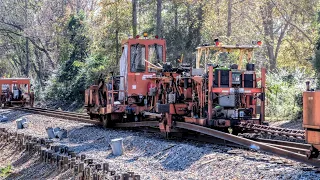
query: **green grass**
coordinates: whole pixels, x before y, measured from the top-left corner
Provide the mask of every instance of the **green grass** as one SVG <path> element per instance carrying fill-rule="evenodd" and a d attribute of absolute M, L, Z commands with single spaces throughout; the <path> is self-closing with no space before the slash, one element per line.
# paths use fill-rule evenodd
<path fill-rule="evenodd" d="M 13 166 L 9 165 L 5 167 L 0 169 L 0 177 L 6 177 L 11 173 L 12 167 Z"/>

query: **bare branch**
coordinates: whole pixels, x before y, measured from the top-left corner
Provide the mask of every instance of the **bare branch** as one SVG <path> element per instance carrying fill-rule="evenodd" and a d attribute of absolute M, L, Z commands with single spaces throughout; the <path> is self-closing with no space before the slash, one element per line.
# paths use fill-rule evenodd
<path fill-rule="evenodd" d="M 276 48 L 275 53 L 275 59 L 277 59 L 279 50 L 280 50 L 280 46 L 282 42 L 282 40 L 284 37 L 286 30 L 288 29 L 289 23 L 286 23 L 284 27 L 281 31 L 280 35 L 278 39 Z"/>
<path fill-rule="evenodd" d="M 0 29 L 0 31 L 2 31 L 8 33 L 15 34 L 15 35 L 24 37 L 31 41 L 34 46 L 41 51 L 45 53 L 50 62 L 52 67 L 55 68 L 54 62 L 52 60 L 49 53 L 44 47 L 40 47 L 35 41 L 35 40 L 27 36 L 25 36 L 19 33 L 6 29 Z"/>
<path fill-rule="evenodd" d="M 300 32 L 302 33 L 302 35 L 306 37 L 310 43 L 313 43 L 312 39 L 300 28 L 296 25 L 294 24 L 289 20 L 288 20 L 276 4 L 273 0 L 270 1 L 275 5 L 275 6 L 278 11 L 281 15 L 284 20 L 289 24 L 294 27 Z"/>

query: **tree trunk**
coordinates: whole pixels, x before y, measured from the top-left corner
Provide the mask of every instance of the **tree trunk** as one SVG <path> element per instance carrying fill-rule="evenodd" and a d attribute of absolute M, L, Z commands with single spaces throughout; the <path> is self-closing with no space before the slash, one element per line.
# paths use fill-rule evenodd
<path fill-rule="evenodd" d="M 116 7 L 116 33 L 115 31 L 116 35 L 116 62 L 117 62 L 116 64 L 118 65 L 120 60 L 119 57 L 119 47 L 120 49 L 119 44 L 119 28 L 118 13 L 118 2 L 117 0 Z"/>
<path fill-rule="evenodd" d="M 261 8 L 261 13 L 263 21 L 264 37 L 266 43 L 267 53 L 269 60 L 269 64 L 270 64 L 269 68 L 271 71 L 275 71 L 277 66 L 276 59 L 274 52 L 274 43 L 273 24 L 273 15 L 272 17 L 273 6 L 271 2 L 269 0 L 265 5 L 265 6 Z"/>
<path fill-rule="evenodd" d="M 43 81 L 42 68 L 41 60 L 39 56 L 39 51 L 36 49 L 34 49 L 35 58 L 35 62 L 31 63 L 33 64 L 33 68 L 38 78 L 39 83 L 41 88 L 43 89 L 44 87 Z M 38 70 L 36 65 L 35 63 L 36 61 L 38 65 Z"/>
<path fill-rule="evenodd" d="M 29 42 L 28 38 L 25 38 L 26 42 L 25 44 L 26 56 L 26 63 L 25 76 L 28 77 L 29 75 L 29 65 L 30 67 L 29 63 L 30 65 L 29 58 Z M 27 26 L 27 1 L 29 0 L 25 0 L 25 26 Z"/>
<path fill-rule="evenodd" d="M 137 34 L 137 0 L 133 0 L 132 3 L 132 19 L 133 17 L 132 21 L 133 35 L 134 38 Z"/>
<path fill-rule="evenodd" d="M 200 45 L 201 41 L 201 30 L 203 22 L 203 4 L 200 4 L 199 9 L 198 7 L 198 12 L 197 17 L 198 21 L 197 25 L 196 34 L 197 38 L 196 36 L 196 46 Z"/>
<path fill-rule="evenodd" d="M 25 76 L 28 77 L 29 75 L 29 68 L 30 70 L 29 66 L 30 68 L 29 52 L 29 42 L 27 38 L 26 37 L 26 42 L 25 46 L 26 50 L 26 67 Z"/>
<path fill-rule="evenodd" d="M 220 5 L 220 0 L 216 0 L 215 4 L 217 16 L 217 26 L 220 27 L 220 7 L 219 9 Z"/>
<path fill-rule="evenodd" d="M 119 39 L 119 33 L 117 28 L 116 33 L 116 52 L 117 66 L 120 60 L 119 55 L 119 41 L 118 43 Z"/>
<path fill-rule="evenodd" d="M 227 37 L 230 37 L 231 35 L 231 30 L 232 32 L 231 25 L 232 10 L 232 0 L 228 0 L 228 8 L 227 23 Z"/>
<path fill-rule="evenodd" d="M 162 35 L 162 31 L 161 33 L 162 25 L 161 18 L 162 4 L 162 0 L 157 0 L 157 22 L 156 33 L 160 38 Z"/>
<path fill-rule="evenodd" d="M 81 4 L 80 0 L 77 0 L 76 3 L 76 13 L 78 14 L 80 10 L 80 5 L 81 7 L 80 2 Z"/>
<path fill-rule="evenodd" d="M 174 7 L 174 26 L 177 31 L 178 28 L 178 7 L 177 2 L 175 2 Z"/>

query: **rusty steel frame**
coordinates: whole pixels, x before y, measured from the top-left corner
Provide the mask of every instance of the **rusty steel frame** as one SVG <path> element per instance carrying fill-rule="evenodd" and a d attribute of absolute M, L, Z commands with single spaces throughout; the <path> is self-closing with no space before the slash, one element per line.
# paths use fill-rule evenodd
<path fill-rule="evenodd" d="M 121 123 L 117 123 L 116 122 L 115 127 L 155 127 L 159 126 L 159 121 L 144 121 L 142 122 L 135 122 Z"/>
<path fill-rule="evenodd" d="M 203 52 L 204 54 L 204 62 L 205 70 L 207 70 L 206 64 L 208 63 L 209 53 L 211 51 L 217 51 L 215 54 L 217 60 L 217 55 L 224 52 L 228 52 L 228 53 L 236 51 L 240 51 L 239 56 L 238 62 L 239 66 L 238 69 L 240 69 L 242 65 L 243 56 L 246 55 L 248 59 L 249 63 L 250 62 L 253 56 L 253 50 L 260 47 L 261 46 L 255 45 L 240 45 L 242 46 L 236 45 L 220 45 L 218 46 L 212 45 L 208 46 L 202 46 L 195 48 L 197 49 L 196 64 L 196 68 L 200 68 L 201 59 Z"/>

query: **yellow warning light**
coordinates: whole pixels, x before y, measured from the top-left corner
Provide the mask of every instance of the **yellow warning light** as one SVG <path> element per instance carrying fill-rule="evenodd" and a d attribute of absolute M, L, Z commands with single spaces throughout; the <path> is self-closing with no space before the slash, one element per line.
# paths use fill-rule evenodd
<path fill-rule="evenodd" d="M 148 35 L 145 31 L 143 34 L 144 37 L 147 37 Z"/>

